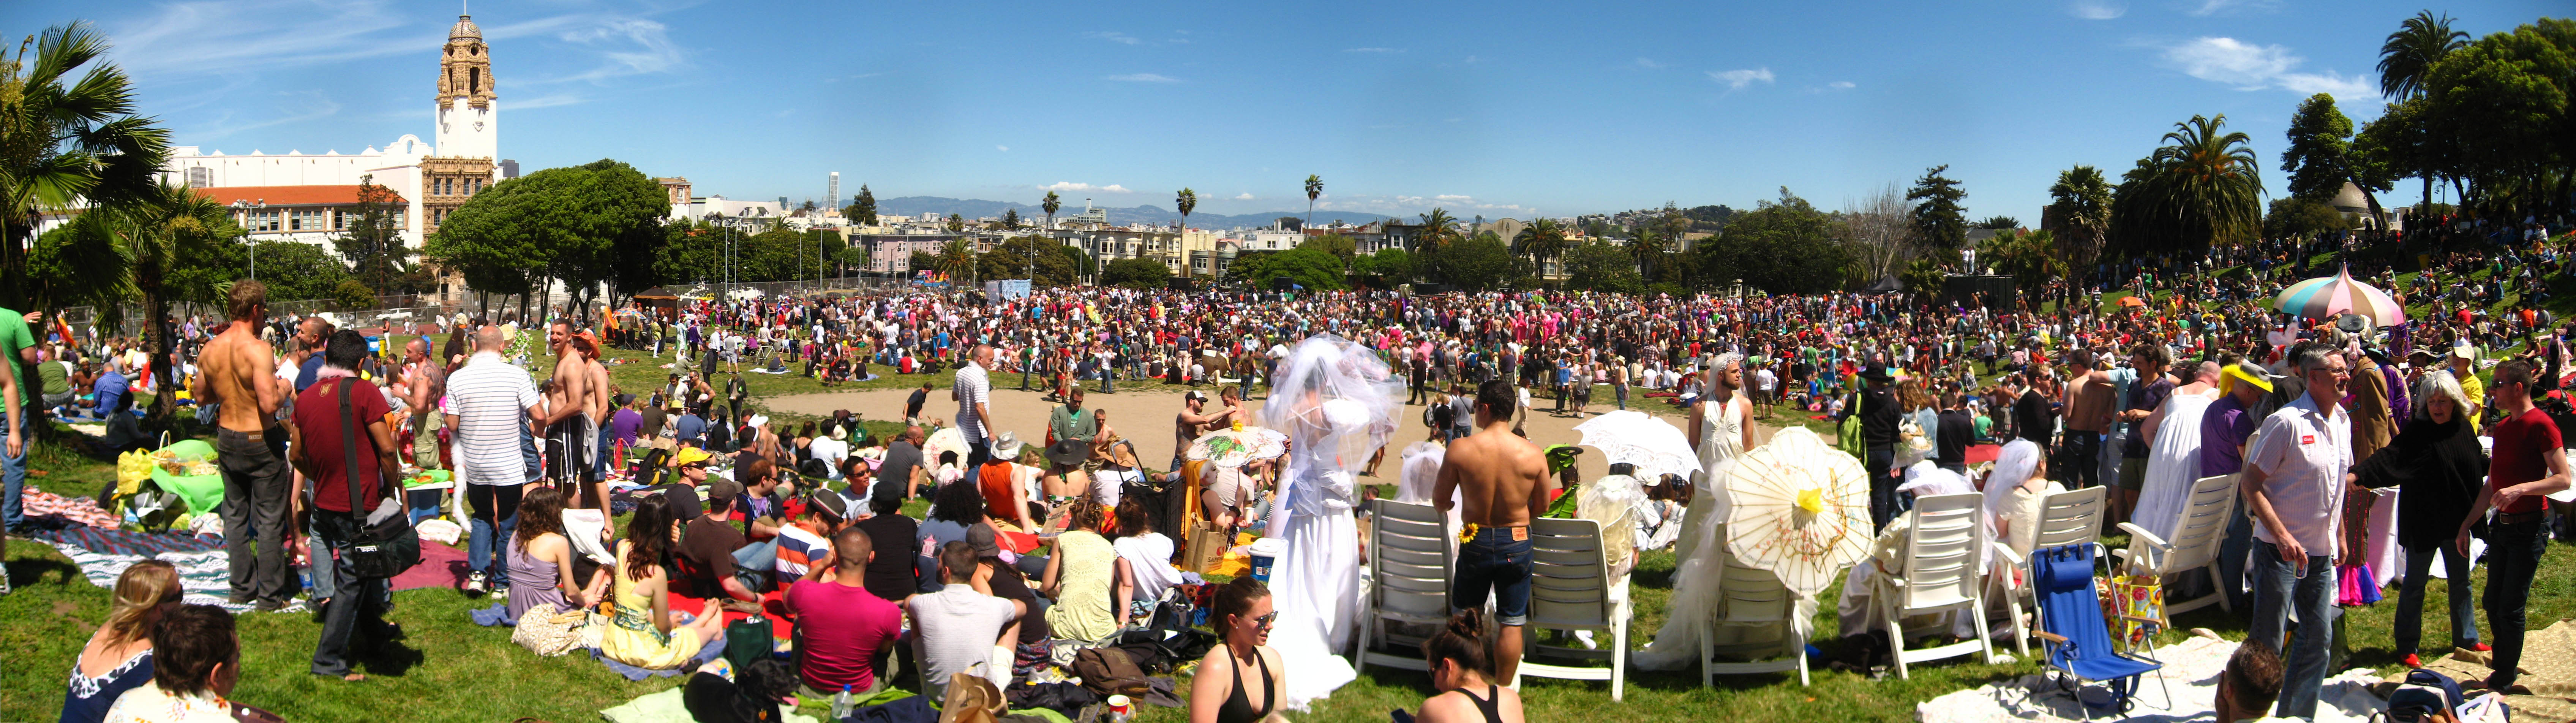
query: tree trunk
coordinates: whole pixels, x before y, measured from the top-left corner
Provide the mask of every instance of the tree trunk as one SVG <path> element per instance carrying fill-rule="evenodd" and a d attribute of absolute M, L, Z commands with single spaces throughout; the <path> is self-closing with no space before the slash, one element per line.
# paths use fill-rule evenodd
<path fill-rule="evenodd" d="M 171 331 L 166 323 L 166 297 L 162 294 L 158 283 L 143 288 L 144 304 L 146 308 L 147 346 L 151 348 L 151 363 L 155 392 L 155 398 L 149 409 L 143 426 L 147 429 L 166 429 L 175 406 L 175 397 L 173 393 L 171 361 L 175 355 Z"/>

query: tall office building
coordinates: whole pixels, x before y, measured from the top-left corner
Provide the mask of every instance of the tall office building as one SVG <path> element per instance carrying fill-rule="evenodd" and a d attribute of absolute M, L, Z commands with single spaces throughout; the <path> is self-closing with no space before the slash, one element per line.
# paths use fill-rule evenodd
<path fill-rule="evenodd" d="M 841 204 L 841 195 L 839 190 L 840 176 L 839 172 L 831 172 L 828 177 L 826 202 L 823 206 L 827 209 L 837 209 Z"/>

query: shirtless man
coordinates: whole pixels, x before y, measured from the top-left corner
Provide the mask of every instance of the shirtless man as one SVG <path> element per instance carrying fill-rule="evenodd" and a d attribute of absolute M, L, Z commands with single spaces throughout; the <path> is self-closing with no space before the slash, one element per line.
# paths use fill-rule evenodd
<path fill-rule="evenodd" d="M 1511 424 L 1517 402 L 1515 388 L 1505 381 L 1493 380 L 1478 386 L 1474 410 L 1476 433 L 1450 443 L 1432 494 L 1435 507 L 1445 515 L 1450 511 L 1453 495 L 1459 497 L 1460 519 L 1474 531 L 1460 547 L 1449 599 L 1451 609 L 1481 608 L 1492 594 L 1501 629 L 1494 645 L 1497 680 L 1514 680 L 1524 646 L 1523 629 L 1528 622 L 1533 564 L 1533 548 L 1528 529 L 1531 520 L 1542 516 L 1551 501 L 1548 492 L 1554 485 L 1541 447 L 1514 433 Z"/>
<path fill-rule="evenodd" d="M 266 289 L 259 281 L 241 280 L 228 291 L 227 309 L 231 323 L 200 352 L 198 386 L 191 393 L 205 404 L 220 404 L 216 446 L 226 493 L 217 511 L 228 530 L 255 529 L 255 534 L 225 535 L 230 562 L 230 601 L 236 604 L 254 603 L 264 612 L 282 607 L 294 594 L 286 559 L 291 478 L 286 458 L 287 433 L 276 422 L 277 411 L 287 397 L 286 384 L 277 378 L 271 346 L 258 338 L 258 328 L 266 314 Z"/>
<path fill-rule="evenodd" d="M 586 335 L 573 338 L 575 349 L 580 353 L 585 376 L 583 409 L 585 422 L 592 431 L 593 447 L 589 450 L 590 456 L 582 459 L 584 469 L 588 474 L 586 487 L 594 494 L 600 508 L 607 507 L 606 472 L 612 456 L 612 432 L 607 421 L 617 408 L 613 402 L 608 372 L 600 361 L 601 351 L 594 340 Z"/>
<path fill-rule="evenodd" d="M 1184 453 L 1195 440 L 1207 433 L 1229 424 L 1236 410 L 1230 407 L 1226 410 L 1213 413 L 1204 413 L 1208 398 L 1204 391 L 1192 390 L 1185 394 L 1185 410 L 1177 415 L 1175 421 L 1175 442 L 1174 455 L 1169 468 L 1177 476 L 1185 463 Z"/>
<path fill-rule="evenodd" d="M 404 399 L 412 413 L 414 465 L 424 469 L 440 469 L 442 465 L 437 434 L 444 420 L 437 406 L 445 394 L 445 366 L 430 359 L 430 349 L 428 339 L 415 337 L 405 344 Z"/>
<path fill-rule="evenodd" d="M 548 327 L 548 346 L 559 357 L 544 395 L 546 401 L 545 436 L 551 443 L 548 458 L 550 475 L 558 487 L 569 487 L 573 492 L 568 498 L 569 506 L 605 508 L 605 495 L 601 495 L 594 505 L 587 492 L 589 448 L 595 444 L 596 433 L 587 426 L 588 417 L 582 414 L 588 399 L 588 364 L 573 344 L 573 329 L 568 321 L 556 321 Z"/>

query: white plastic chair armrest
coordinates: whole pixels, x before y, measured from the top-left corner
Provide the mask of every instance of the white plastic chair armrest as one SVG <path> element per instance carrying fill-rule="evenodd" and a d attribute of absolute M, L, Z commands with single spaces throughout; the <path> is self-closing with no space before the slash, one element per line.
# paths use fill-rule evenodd
<path fill-rule="evenodd" d="M 2130 533 L 2135 540 L 2142 541 L 2151 546 L 2163 550 L 2172 550 L 2172 545 L 2158 536 L 2130 522 L 2122 522 L 2117 524 L 2118 528 Z"/>
<path fill-rule="evenodd" d="M 1997 541 L 1989 540 L 1988 544 L 1991 550 L 2014 566 L 2022 565 L 2026 560 L 2023 556 L 2007 544 Z"/>

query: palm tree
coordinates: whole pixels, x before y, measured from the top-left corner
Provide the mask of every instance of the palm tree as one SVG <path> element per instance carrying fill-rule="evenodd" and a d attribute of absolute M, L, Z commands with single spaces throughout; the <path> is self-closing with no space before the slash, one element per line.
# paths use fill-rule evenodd
<path fill-rule="evenodd" d="M 1568 246 L 1566 230 L 1552 218 L 1540 217 L 1516 234 L 1513 244 L 1517 253 L 1531 256 L 1538 271 L 1543 275 L 1547 262 L 1561 256 Z"/>
<path fill-rule="evenodd" d="M 956 238 L 946 243 L 936 258 L 938 269 L 952 279 L 951 284 L 956 279 L 967 275 L 973 270 L 976 262 L 975 254 L 971 243 L 963 238 Z"/>
<path fill-rule="evenodd" d="M 1060 209 L 1062 205 L 1061 199 L 1055 191 L 1049 191 L 1043 199 L 1040 205 L 1047 217 L 1047 228 L 1050 230 L 1054 229 L 1053 218 Z"/>
<path fill-rule="evenodd" d="M 1426 253 L 1438 250 L 1443 245 L 1459 238 L 1458 220 L 1447 214 L 1444 208 L 1436 208 L 1432 212 L 1420 215 L 1423 230 L 1417 237 L 1415 246 L 1418 253 Z"/>
<path fill-rule="evenodd" d="M 1637 230 L 1629 247 L 1633 258 L 1642 270 L 1646 280 L 1654 281 L 1659 270 L 1661 258 L 1670 242 L 1667 236 L 1652 227 L 1661 224 L 1646 224 Z"/>
<path fill-rule="evenodd" d="M 2057 256 L 2071 273 L 2082 273 L 2099 255 L 2110 226 L 2113 193 L 2111 186 L 2099 169 L 2088 165 L 2078 165 L 2063 172 L 2049 190 L 2052 203 L 2043 209 L 2042 226 L 2055 239 Z"/>
<path fill-rule="evenodd" d="M 1323 190 L 1323 183 L 1318 175 L 1310 174 L 1304 185 L 1304 189 L 1310 201 L 1310 207 L 1306 225 L 1311 226 L 1315 201 Z"/>
<path fill-rule="evenodd" d="M 105 39 L 84 21 L 51 28 L 21 46 L 15 57 L 0 55 L 0 302 L 19 309 L 34 306 L 27 264 L 35 221 L 43 210 L 65 208 L 83 202 L 98 210 L 138 203 L 154 194 L 160 167 L 168 153 L 168 132 L 148 119 L 133 115 L 135 105 L 127 76 L 115 64 L 93 63 L 110 49 Z M 88 72 L 73 76 L 86 65 Z"/>
<path fill-rule="evenodd" d="M 2224 115 L 2213 118 L 2197 115 L 2163 136 L 2164 145 L 2126 174 L 2113 199 L 2110 237 L 2134 252 L 2193 250 L 2250 240 L 2259 233 L 2261 216 L 2259 165 L 2244 132 L 2224 132 Z"/>
<path fill-rule="evenodd" d="M 173 289 L 165 288 L 163 279 L 170 267 L 182 258 L 210 253 L 217 244 L 240 235 L 224 206 L 198 195 L 193 189 L 178 185 L 159 185 L 153 198 L 117 211 L 131 262 L 134 288 L 140 293 L 146 316 L 146 344 L 156 360 L 163 359 L 176 348 L 168 321 L 168 305 Z M 147 419 L 164 421 L 175 407 L 175 395 L 156 395 Z M 175 388 L 169 363 L 154 363 L 152 370 L 159 389 Z"/>
<path fill-rule="evenodd" d="M 1181 217 L 1181 227 L 1185 232 L 1187 225 L 1187 218 L 1194 210 L 1197 204 L 1197 197 L 1194 191 L 1186 187 L 1179 191 L 1176 197 L 1176 207 Z"/>
<path fill-rule="evenodd" d="M 2399 30 L 2388 35 L 2383 44 L 2377 69 L 2381 74 L 2383 95 L 2403 101 L 2419 98 L 2427 91 L 2425 84 L 2434 65 L 2450 53 L 2468 46 L 2469 34 L 2451 28 L 2452 19 L 2445 14 L 2437 17 L 2428 9 L 2402 22 Z M 2428 169 L 2421 174 L 2424 204 L 2429 204 L 2436 173 Z"/>

